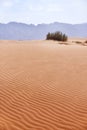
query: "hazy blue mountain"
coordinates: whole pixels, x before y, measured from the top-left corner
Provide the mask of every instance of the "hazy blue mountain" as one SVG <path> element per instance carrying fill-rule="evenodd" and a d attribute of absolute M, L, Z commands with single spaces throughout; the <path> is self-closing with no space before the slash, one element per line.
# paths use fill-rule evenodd
<path fill-rule="evenodd" d="M 9 22 L 11 23 L 4 24 L 0 23 L 0 39 L 13 40 L 29 40 L 44 39 L 46 38 L 46 34 L 49 32 L 62 31 L 62 32 L 67 34 L 70 37 L 87 37 L 87 23 L 81 24 L 69 24 L 56 22 L 48 24 L 40 24 L 36 25 L 32 24 L 28 24 L 13 22 Z"/>

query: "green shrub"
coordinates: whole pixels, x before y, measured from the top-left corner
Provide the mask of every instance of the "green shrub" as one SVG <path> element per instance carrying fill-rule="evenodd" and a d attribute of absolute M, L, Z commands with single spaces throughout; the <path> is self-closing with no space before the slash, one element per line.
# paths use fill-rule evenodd
<path fill-rule="evenodd" d="M 50 31 L 46 36 L 46 40 L 50 40 L 63 41 L 67 41 L 68 39 L 67 35 L 62 33 L 63 32 L 58 32 L 60 31 L 54 33 L 50 33 Z"/>

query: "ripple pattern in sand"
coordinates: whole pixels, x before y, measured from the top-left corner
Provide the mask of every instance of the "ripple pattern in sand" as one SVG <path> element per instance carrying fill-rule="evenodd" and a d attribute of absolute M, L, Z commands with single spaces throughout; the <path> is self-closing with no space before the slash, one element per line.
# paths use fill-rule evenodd
<path fill-rule="evenodd" d="M 68 68 L 71 64 L 71 59 L 67 59 L 66 55 L 62 55 L 62 59 L 61 58 L 54 60 L 55 56 L 57 59 L 56 55 L 60 54 L 61 55 L 62 54 L 57 51 L 60 49 L 51 48 L 50 50 L 42 45 L 28 45 L 20 44 L 19 46 L 18 42 L 15 46 L 10 44 L 6 45 L 0 45 L 1 49 L 2 48 L 0 57 L 1 61 L 0 66 L 1 73 L 0 78 L 0 130 L 86 130 L 87 128 L 87 104 L 86 87 L 87 83 L 85 81 L 85 77 L 82 76 L 87 74 L 86 71 L 80 72 L 80 69 L 78 65 L 80 61 L 72 61 L 72 67 Z M 83 61 L 80 67 L 87 64 L 84 60 L 84 55 L 85 51 L 84 50 L 83 57 Z M 79 84 L 79 78 L 78 79 L 79 73 L 81 73 L 82 77 L 81 81 L 80 82 L 81 84 Z M 66 73 L 71 72 L 73 72 L 66 75 L 68 77 L 64 77 Z M 35 50 L 35 54 L 33 54 L 32 49 Z M 72 77 L 76 76 L 77 81 Z M 72 56 L 70 51 L 66 52 L 68 53 Z M 66 63 L 64 64 L 58 64 L 62 62 Z M 54 55 L 50 58 L 51 53 Z M 79 54 L 76 56 L 79 58 L 80 51 Z M 68 61 L 62 60 L 65 59 L 65 57 Z M 7 55 L 3 54 L 7 52 Z M 72 68 L 76 68 L 73 71 Z M 74 84 L 70 84 L 73 82 L 74 80 Z M 75 59 L 74 55 L 72 58 Z M 59 68 L 60 67 L 59 69 L 57 68 L 57 64 Z M 36 61 L 33 59 L 37 59 Z M 82 83 L 83 87 L 81 86 Z M 64 52 L 64 47 L 63 50 Z M 82 90 L 85 89 L 84 91 Z"/>

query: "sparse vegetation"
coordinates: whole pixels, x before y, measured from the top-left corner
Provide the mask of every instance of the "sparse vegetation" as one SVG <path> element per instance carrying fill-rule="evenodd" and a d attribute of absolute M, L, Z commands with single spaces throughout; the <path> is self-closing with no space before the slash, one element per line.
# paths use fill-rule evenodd
<path fill-rule="evenodd" d="M 79 44 L 83 43 L 80 41 L 75 41 L 75 43 Z"/>
<path fill-rule="evenodd" d="M 67 42 L 59 42 L 59 44 L 64 45 L 69 45 L 69 43 Z"/>
<path fill-rule="evenodd" d="M 87 39 L 85 42 L 77 41 L 75 41 L 75 43 L 85 46 L 87 46 Z"/>
<path fill-rule="evenodd" d="M 46 37 L 46 40 L 50 40 L 63 41 L 67 41 L 68 40 L 68 36 L 66 34 L 62 34 L 64 33 L 57 31 L 59 32 L 51 33 L 49 32 Z"/>
<path fill-rule="evenodd" d="M 87 43 L 87 40 L 84 42 Z"/>

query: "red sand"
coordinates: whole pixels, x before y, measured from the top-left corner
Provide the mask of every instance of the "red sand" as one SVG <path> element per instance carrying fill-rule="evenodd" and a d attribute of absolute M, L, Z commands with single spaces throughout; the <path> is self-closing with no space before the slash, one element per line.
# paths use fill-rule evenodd
<path fill-rule="evenodd" d="M 0 44 L 0 130 L 87 130 L 87 47 L 79 45 L 59 45 L 55 43 L 48 41 L 32 41 L 28 42 L 18 41 L 1 41 Z"/>

